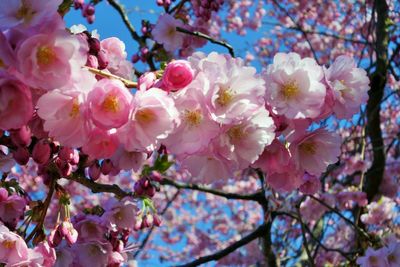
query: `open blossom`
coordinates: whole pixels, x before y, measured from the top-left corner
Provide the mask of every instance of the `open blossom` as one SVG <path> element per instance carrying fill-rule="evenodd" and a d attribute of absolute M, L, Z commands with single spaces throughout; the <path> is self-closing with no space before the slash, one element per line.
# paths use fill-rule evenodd
<path fill-rule="evenodd" d="M 164 14 L 159 17 L 157 22 L 152 32 L 155 41 L 163 45 L 166 51 L 173 52 L 177 49 L 182 47 L 184 39 L 184 35 L 176 30 L 176 27 L 180 27 L 183 28 L 184 26 L 183 22 L 175 18 L 168 14 Z"/>
<path fill-rule="evenodd" d="M 385 267 L 389 266 L 387 260 L 387 249 L 385 248 L 375 250 L 369 247 L 365 252 L 365 255 L 357 259 L 357 264 L 358 264 L 362 267 Z"/>
<path fill-rule="evenodd" d="M 360 218 L 363 223 L 368 224 L 372 224 L 381 225 L 385 223 L 385 221 L 392 220 L 395 215 L 394 208 L 396 207 L 396 203 L 391 199 L 384 196 L 382 196 L 380 200 L 376 202 L 374 201 L 367 205 L 368 214 L 362 214 Z"/>
<path fill-rule="evenodd" d="M 85 95 L 78 91 L 67 91 L 53 90 L 43 95 L 38 101 L 37 106 L 38 108 L 37 113 L 44 121 L 44 130 L 48 131 L 50 136 L 53 137 L 63 145 L 74 147 L 80 147 L 85 143 L 88 137 L 89 127 L 89 123 L 87 115 L 87 109 L 84 103 L 85 99 Z"/>
<path fill-rule="evenodd" d="M 34 251 L 42 256 L 42 262 L 37 266 L 50 267 L 54 266 L 54 265 L 56 261 L 56 253 L 54 248 L 50 247 L 48 243 L 46 242 L 40 242 L 34 249 Z"/>
<path fill-rule="evenodd" d="M 16 80 L 0 76 L 0 129 L 6 130 L 13 129 L 17 129 L 23 126 L 29 121 L 33 114 L 33 109 L 32 98 L 30 90 L 27 86 Z"/>
<path fill-rule="evenodd" d="M 324 76 L 322 68 L 316 63 L 314 59 L 308 58 L 301 59 L 299 55 L 295 53 L 279 53 L 274 56 L 273 64 L 269 65 L 264 73 L 267 88 L 265 97 L 267 103 L 274 107 L 275 111 L 278 115 L 283 115 L 290 119 L 313 118 L 317 117 L 321 113 L 321 108 L 324 102 L 320 100 L 325 99 L 326 89 L 322 81 Z"/>
<path fill-rule="evenodd" d="M 157 88 L 152 88 L 146 91 L 137 91 L 134 97 L 133 104 L 133 110 L 127 123 L 118 130 L 118 136 L 122 144 L 124 144 L 126 150 L 131 151 L 142 151 L 154 149 L 159 142 L 159 140 L 165 139 L 168 135 L 174 129 L 178 119 L 178 113 L 175 107 L 174 102 L 167 94 L 165 91 Z"/>
<path fill-rule="evenodd" d="M 220 130 L 219 124 L 212 119 L 211 114 L 208 109 L 206 96 L 201 91 L 209 87 L 210 83 L 208 79 L 201 73 L 197 77 L 185 90 L 178 93 L 175 97 L 175 104 L 179 112 L 180 122 L 179 126 L 173 131 L 163 143 L 167 146 L 168 150 L 178 156 L 189 155 L 197 152 L 207 147 L 211 140 L 219 134 Z"/>
<path fill-rule="evenodd" d="M 26 208 L 26 203 L 25 199 L 15 194 L 9 196 L 6 200 L 0 202 L 0 221 L 12 228 L 15 228 L 20 218 L 24 216 L 25 206 Z"/>
<path fill-rule="evenodd" d="M 47 90 L 51 90 L 62 87 L 70 82 L 73 77 L 79 75 L 81 68 L 86 62 L 88 46 L 79 41 L 78 37 L 72 35 L 62 30 L 49 34 L 38 34 L 31 37 L 24 41 L 19 47 L 17 51 L 18 69 L 21 78 L 32 86 Z"/>
<path fill-rule="evenodd" d="M 239 121 L 250 116 L 261 107 L 264 107 L 265 81 L 256 75 L 256 68 L 244 66 L 244 62 L 242 59 L 234 58 L 228 55 L 224 55 L 213 52 L 206 56 L 202 53 L 196 53 L 188 59 L 196 73 L 203 72 L 211 83 L 208 91 L 204 92 L 207 96 L 209 100 L 209 108 L 215 120 L 222 123 L 231 123 L 234 121 Z"/>
<path fill-rule="evenodd" d="M 310 174 L 319 175 L 326 170 L 328 165 L 337 162 L 341 151 L 340 150 L 341 141 L 339 136 L 324 129 L 320 129 L 303 135 L 299 134 L 297 137 L 293 137 L 294 139 L 289 148 L 296 164 L 301 170 L 304 170 Z"/>
<path fill-rule="evenodd" d="M 132 95 L 120 80 L 102 79 L 95 84 L 93 89 L 89 92 L 88 97 L 89 112 L 94 124 L 100 128 L 104 129 L 119 128 L 127 122 L 131 107 Z"/>
<path fill-rule="evenodd" d="M 147 154 L 143 152 L 131 151 L 127 151 L 122 147 L 124 146 L 120 146 L 114 154 L 112 158 L 111 159 L 112 163 L 118 168 L 122 170 L 129 170 L 138 171 L 142 166 L 147 158 Z"/>
<path fill-rule="evenodd" d="M 109 207 L 106 207 L 106 210 L 102 217 L 103 221 L 104 221 L 106 226 L 112 229 L 116 227 L 119 229 L 128 229 L 132 230 L 135 224 L 138 211 L 137 205 L 133 200 L 127 197 L 120 201 L 110 204 Z"/>
<path fill-rule="evenodd" d="M 366 71 L 361 68 L 357 68 L 356 64 L 353 58 L 343 55 L 336 58 L 333 64 L 326 70 L 326 78 L 334 93 L 335 99 L 333 110 L 337 117 L 341 119 L 346 119 L 357 113 L 361 105 L 366 102 L 368 98 L 369 80 Z"/>
<path fill-rule="evenodd" d="M 111 37 L 100 41 L 101 49 L 106 55 L 108 59 L 108 63 L 107 68 L 110 72 L 126 79 L 132 79 L 133 73 L 132 65 L 130 61 L 126 60 L 127 54 L 125 50 L 125 44 L 119 39 L 115 37 Z"/>
<path fill-rule="evenodd" d="M 73 246 L 73 249 L 75 257 L 74 262 L 75 262 L 74 266 L 90 266 L 97 267 L 108 266 L 108 262 L 109 256 L 112 252 L 112 246 L 108 243 L 102 243 L 95 241 L 91 241 L 93 242 L 78 243 Z"/>
<path fill-rule="evenodd" d="M 0 30 L 20 26 L 25 28 L 35 26 L 39 24 L 44 20 L 56 14 L 58 7 L 62 1 L 60 0 L 49 1 L 47 0 L 16 0 L 12 1 L 0 1 Z"/>
<path fill-rule="evenodd" d="M 192 82 L 194 74 L 194 72 L 190 65 L 189 61 L 183 60 L 174 60 L 167 65 L 163 74 L 162 81 L 163 85 L 167 91 L 176 91 L 183 88 Z"/>
<path fill-rule="evenodd" d="M 87 154 L 93 158 L 99 159 L 106 158 L 110 158 L 114 154 L 117 149 L 119 145 L 118 139 L 114 131 L 110 130 L 111 131 L 102 130 L 98 128 L 95 128 L 89 133 L 87 142 L 83 145 L 82 150 Z"/>
<path fill-rule="evenodd" d="M 7 263 L 7 266 L 13 266 L 13 264 L 17 264 L 24 261 L 28 260 L 28 252 L 29 254 L 28 248 L 24 240 L 18 235 L 12 232 L 5 226 L 0 223 L 0 263 Z"/>

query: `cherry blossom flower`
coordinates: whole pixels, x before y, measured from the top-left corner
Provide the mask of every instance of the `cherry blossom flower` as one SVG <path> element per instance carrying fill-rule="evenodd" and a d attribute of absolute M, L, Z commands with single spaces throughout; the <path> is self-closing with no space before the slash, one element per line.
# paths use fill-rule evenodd
<path fill-rule="evenodd" d="M 153 36 L 155 41 L 163 45 L 166 51 L 173 52 L 177 49 L 182 47 L 184 38 L 184 35 L 176 30 L 176 27 L 185 27 L 181 20 L 176 19 L 168 14 L 164 14 L 159 17 L 155 27 L 152 31 Z"/>

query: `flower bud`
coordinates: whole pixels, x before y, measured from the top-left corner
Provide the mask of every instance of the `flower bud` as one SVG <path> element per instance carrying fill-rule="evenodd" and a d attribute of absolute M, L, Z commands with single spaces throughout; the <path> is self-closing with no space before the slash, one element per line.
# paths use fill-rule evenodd
<path fill-rule="evenodd" d="M 39 164 L 43 164 L 47 163 L 51 155 L 51 148 L 48 142 L 44 141 L 45 140 L 41 140 L 37 143 L 36 143 L 33 149 L 32 153 L 32 157 L 35 162 Z"/>
<path fill-rule="evenodd" d="M 16 151 L 13 152 L 13 157 L 16 162 L 21 165 L 26 165 L 28 163 L 29 159 L 29 152 L 26 147 L 18 147 Z"/>
<path fill-rule="evenodd" d="M 162 223 L 160 218 L 155 214 L 153 216 L 153 224 L 158 227 L 161 226 L 161 222 Z"/>
<path fill-rule="evenodd" d="M 4 188 L 0 188 L 0 202 L 7 200 L 8 196 L 8 191 Z"/>
<path fill-rule="evenodd" d="M 59 231 L 58 230 L 58 226 L 57 228 L 52 230 L 48 238 L 49 243 L 51 247 L 56 247 L 61 243 L 62 239 L 62 237 Z"/>
<path fill-rule="evenodd" d="M 107 68 L 108 64 L 109 64 L 109 60 L 107 52 L 105 50 L 101 49 L 98 53 L 97 57 L 98 61 L 99 69 L 103 69 Z"/>
<path fill-rule="evenodd" d="M 74 150 L 72 148 L 68 147 L 61 147 L 58 153 L 58 157 L 62 160 L 68 162 L 72 160 L 74 155 Z"/>
<path fill-rule="evenodd" d="M 162 78 L 162 82 L 166 91 L 171 91 L 175 92 L 183 88 L 192 82 L 194 74 L 194 72 L 190 65 L 189 61 L 181 60 L 174 60 L 168 64 L 165 70 Z"/>
<path fill-rule="evenodd" d="M 20 129 L 16 130 L 11 130 L 10 132 L 10 136 L 13 143 L 18 146 L 27 146 L 30 144 L 31 140 L 31 131 L 29 127 L 25 125 L 26 126 L 22 126 Z"/>
<path fill-rule="evenodd" d="M 101 48 L 100 43 L 100 41 L 96 38 L 90 38 L 88 39 L 89 49 L 89 53 L 92 55 L 97 55 Z"/>
<path fill-rule="evenodd" d="M 110 159 L 107 159 L 103 161 L 101 165 L 101 173 L 105 175 L 107 175 L 111 172 L 113 168 L 113 164 Z"/>
<path fill-rule="evenodd" d="M 96 162 L 92 164 L 89 168 L 89 177 L 94 181 L 98 180 L 100 176 L 101 172 L 100 167 L 97 161 Z"/>

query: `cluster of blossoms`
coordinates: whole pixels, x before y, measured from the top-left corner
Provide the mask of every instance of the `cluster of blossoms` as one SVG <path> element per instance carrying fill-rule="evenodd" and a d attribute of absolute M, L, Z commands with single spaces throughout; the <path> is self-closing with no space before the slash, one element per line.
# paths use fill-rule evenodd
<path fill-rule="evenodd" d="M 389 236 L 386 241 L 384 246 L 376 250 L 369 247 L 365 252 L 365 255 L 357 259 L 357 264 L 362 267 L 394 267 L 400 265 L 400 242 L 393 236 Z"/>
<path fill-rule="evenodd" d="M 366 100 L 369 87 L 366 73 L 348 56 L 339 56 L 328 69 L 319 65 L 312 58 L 302 58 L 296 53 L 278 53 L 271 64 L 260 74 L 241 59 L 216 53 L 194 53 L 185 60 L 172 60 L 162 71 L 148 72 L 139 77 L 136 91 L 130 91 L 129 80 L 133 79 L 132 65 L 127 59 L 124 43 L 115 37 L 102 40 L 77 26 L 68 31 L 56 10 L 62 1 L 44 1 L 24 0 L 8 5 L 0 2 L 0 137 L 9 141 L 0 152 L 0 159 L 24 165 L 32 158 L 44 183 L 50 187 L 56 178 L 72 177 L 86 168 L 85 183 L 92 183 L 104 175 L 115 176 L 122 170 L 146 171 L 145 161 L 153 154 L 171 155 L 179 167 L 188 170 L 194 180 L 211 184 L 218 180 L 225 181 L 251 166 L 266 172 L 266 184 L 279 192 L 289 192 L 299 188 L 304 194 L 316 193 L 320 187 L 319 175 L 331 164 L 336 163 L 340 154 L 340 136 L 317 124 L 332 115 L 340 119 L 349 119 Z M 134 196 L 142 199 L 143 207 L 129 195 L 119 201 L 108 201 L 100 210 L 93 208 L 74 216 L 70 215 L 68 195 L 60 185 L 54 189 L 59 196 L 59 217 L 46 240 L 45 233 L 34 237 L 35 249 L 30 249 L 22 238 L 13 232 L 28 206 L 42 214 L 41 205 L 12 192 L 9 185 L 0 188 L 0 253 L 0 262 L 10 265 L 21 264 L 32 266 L 82 266 L 98 262 L 99 266 L 119 266 L 128 259 L 126 254 L 131 248 L 127 240 L 133 231 L 160 224 L 156 209 L 148 199 L 153 197 L 163 177 L 155 171 L 142 176 L 134 185 Z M 154 39 L 171 52 L 186 45 L 195 47 L 175 27 L 184 27 L 184 23 L 165 13 L 152 31 Z M 216 11 L 223 2 L 197 1 L 199 16 L 210 17 L 203 7 Z M 340 196 L 343 206 L 349 206 L 349 199 L 365 205 L 365 197 L 348 193 Z M 75 0 L 75 8 L 81 8 L 90 22 L 94 19 L 94 7 Z M 39 226 L 45 218 L 31 218 Z M 306 202 L 303 206 L 314 207 Z"/>

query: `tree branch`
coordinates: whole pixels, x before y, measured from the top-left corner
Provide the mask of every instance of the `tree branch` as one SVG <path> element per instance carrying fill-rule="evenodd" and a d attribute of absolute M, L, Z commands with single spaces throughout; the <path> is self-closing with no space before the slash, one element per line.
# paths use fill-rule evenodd
<path fill-rule="evenodd" d="M 232 57 L 235 57 L 234 50 L 232 46 L 226 42 L 218 40 L 216 40 L 209 36 L 205 34 L 198 31 L 191 31 L 180 27 L 176 27 L 176 30 L 179 32 L 187 34 L 201 38 L 205 39 L 211 42 L 212 43 L 220 45 L 228 49 L 229 53 Z"/>
<path fill-rule="evenodd" d="M 213 254 L 206 256 L 201 257 L 198 259 L 189 263 L 177 266 L 178 267 L 187 267 L 198 266 L 198 265 L 212 261 L 218 260 L 224 257 L 233 252 L 237 249 L 243 246 L 244 246 L 257 238 L 263 235 L 267 229 L 267 226 L 268 225 L 264 224 L 260 226 L 253 232 L 239 240 L 233 243 L 229 246 Z"/>
<path fill-rule="evenodd" d="M 91 72 L 97 75 L 99 75 L 103 77 L 116 79 L 122 81 L 127 88 L 137 88 L 137 82 L 135 82 L 128 80 L 116 75 L 100 70 L 91 67 L 85 66 L 84 68 L 88 69 Z"/>

